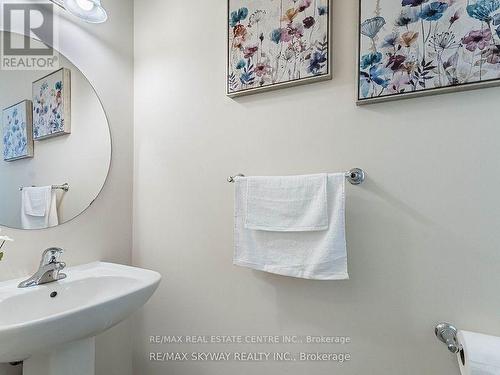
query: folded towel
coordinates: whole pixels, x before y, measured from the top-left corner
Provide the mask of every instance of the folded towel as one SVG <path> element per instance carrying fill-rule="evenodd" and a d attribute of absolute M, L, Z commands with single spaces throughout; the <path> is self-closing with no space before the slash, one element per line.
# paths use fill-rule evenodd
<path fill-rule="evenodd" d="M 234 264 L 272 273 L 301 278 L 323 280 L 339 280 L 348 279 L 346 242 L 345 237 L 345 177 L 343 173 L 327 175 L 327 198 L 328 230 L 318 231 L 288 232 L 256 230 L 246 228 L 245 224 L 247 220 L 247 208 L 248 178 L 238 178 L 235 183 L 235 241 Z"/>
<path fill-rule="evenodd" d="M 22 193 L 21 216 L 21 220 L 23 229 L 42 229 L 52 227 L 58 225 L 57 202 L 56 193 L 50 185 L 45 187 L 29 187 L 23 188 Z"/>
<path fill-rule="evenodd" d="M 245 228 L 256 230 L 292 232 L 313 231 L 327 230 L 328 226 L 327 181 L 327 174 L 316 175 L 277 177 L 247 177 L 247 192 L 246 199 L 247 203 Z"/>
<path fill-rule="evenodd" d="M 23 210 L 26 215 L 40 217 L 44 217 L 46 213 L 47 207 L 47 200 L 50 199 L 51 187 L 50 186 L 46 187 L 29 187 L 23 188 L 22 192 L 23 196 Z"/>

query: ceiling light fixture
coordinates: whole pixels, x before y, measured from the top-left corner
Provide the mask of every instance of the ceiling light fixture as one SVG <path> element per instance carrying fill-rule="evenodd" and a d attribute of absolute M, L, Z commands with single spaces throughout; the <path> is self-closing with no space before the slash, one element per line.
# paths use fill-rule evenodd
<path fill-rule="evenodd" d="M 105 22 L 108 18 L 106 10 L 101 6 L 101 0 L 50 0 L 55 4 L 63 8 L 75 16 L 83 20 L 90 23 L 101 23 Z"/>

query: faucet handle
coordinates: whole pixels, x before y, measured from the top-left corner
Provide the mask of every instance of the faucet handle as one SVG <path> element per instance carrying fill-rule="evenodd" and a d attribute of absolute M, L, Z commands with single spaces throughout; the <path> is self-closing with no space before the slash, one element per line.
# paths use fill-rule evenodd
<path fill-rule="evenodd" d="M 57 263 L 62 255 L 64 251 L 64 250 L 60 248 L 53 247 L 48 249 L 47 249 L 43 252 L 42 257 L 40 264 L 41 266 L 49 264 Z"/>

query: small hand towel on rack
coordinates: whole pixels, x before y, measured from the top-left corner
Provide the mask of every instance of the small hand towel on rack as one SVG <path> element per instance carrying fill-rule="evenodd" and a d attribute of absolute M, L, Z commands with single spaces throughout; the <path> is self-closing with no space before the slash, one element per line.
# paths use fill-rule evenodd
<path fill-rule="evenodd" d="M 339 280 L 348 279 L 345 231 L 345 174 L 339 174 L 279 177 L 240 177 L 236 179 L 235 202 L 235 241 L 234 264 L 272 273 L 301 278 L 323 280 Z M 279 202 L 280 197 L 285 202 Z M 324 197 L 326 204 L 322 204 Z M 272 209 L 273 204 L 277 209 Z M 257 216 L 262 212 L 262 217 Z"/>
<path fill-rule="evenodd" d="M 246 215 L 245 228 L 256 230 L 286 232 L 319 231 L 328 229 L 327 174 L 316 175 L 281 177 L 251 177 L 247 179 Z"/>
<path fill-rule="evenodd" d="M 21 220 L 23 229 L 42 229 L 52 227 L 58 225 L 57 204 L 56 194 L 50 185 L 43 187 L 27 187 L 22 189 Z"/>
<path fill-rule="evenodd" d="M 23 192 L 23 212 L 27 215 L 37 217 L 44 217 L 46 213 L 47 209 L 47 200 L 50 199 L 51 187 L 47 186 L 48 187 L 38 187 L 26 188 Z"/>

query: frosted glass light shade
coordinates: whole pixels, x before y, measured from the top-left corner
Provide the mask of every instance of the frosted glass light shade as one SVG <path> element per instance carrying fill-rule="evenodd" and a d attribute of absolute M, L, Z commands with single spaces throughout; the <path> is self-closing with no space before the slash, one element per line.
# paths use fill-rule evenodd
<path fill-rule="evenodd" d="M 89 23 L 102 23 L 106 21 L 108 17 L 107 13 L 101 4 L 101 0 L 64 0 L 64 8 L 74 15 Z"/>

